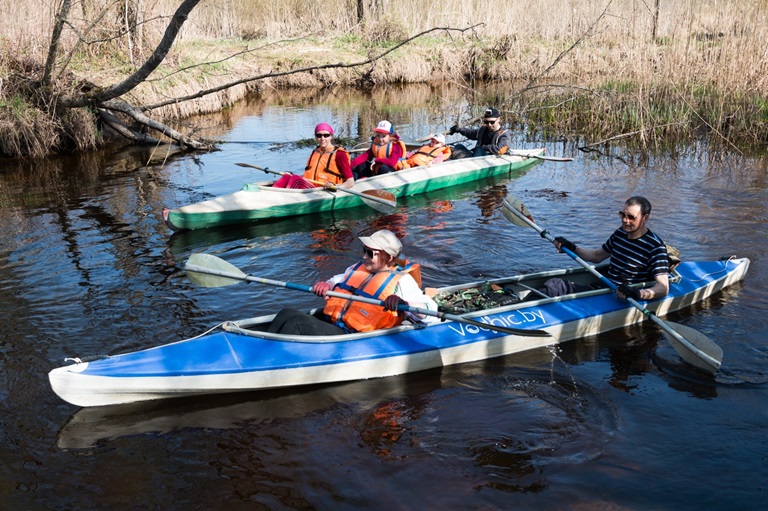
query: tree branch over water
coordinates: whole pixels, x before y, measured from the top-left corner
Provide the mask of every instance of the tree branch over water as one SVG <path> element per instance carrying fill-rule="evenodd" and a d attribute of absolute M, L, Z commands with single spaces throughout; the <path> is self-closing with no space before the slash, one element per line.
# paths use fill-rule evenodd
<path fill-rule="evenodd" d="M 60 98 L 60 104 L 65 107 L 72 108 L 92 106 L 117 98 L 129 92 L 145 80 L 163 61 L 169 52 L 181 28 L 186 21 L 189 14 L 201 0 L 185 0 L 174 14 L 158 46 L 142 66 L 125 80 L 119 83 L 103 89 L 96 89 L 85 94 L 75 97 L 64 96 Z"/>
<path fill-rule="evenodd" d="M 185 96 L 171 98 L 154 104 L 134 106 L 121 98 L 142 83 L 148 81 L 150 76 L 167 57 L 191 11 L 199 4 L 201 0 L 184 0 L 174 13 L 159 44 L 141 67 L 121 82 L 105 87 L 100 87 L 84 82 L 80 87 L 80 93 L 64 93 L 58 99 L 58 106 L 70 109 L 92 107 L 103 123 L 116 133 L 137 144 L 157 143 L 157 139 L 128 126 L 117 114 L 121 114 L 139 126 L 158 132 L 185 147 L 195 149 L 212 149 L 215 143 L 192 138 L 144 114 L 151 110 L 196 99 L 240 85 L 261 80 L 326 69 L 354 68 L 370 65 L 417 39 L 433 32 L 456 32 L 461 33 L 475 29 L 480 23 L 467 28 L 435 27 L 421 32 L 384 51 L 358 62 L 325 64 L 280 71 L 274 71 L 236 80 Z M 63 28 L 68 22 L 71 0 L 64 0 L 56 19 L 42 82 L 49 83 L 53 71 Z M 247 49 L 215 62 L 220 63 L 252 50 Z M 59 75 L 64 71 L 71 59 L 72 53 L 65 59 Z M 213 62 L 202 62 L 186 69 L 207 65 Z M 85 42 L 84 35 L 78 34 L 79 43 Z M 91 24 L 89 30 L 95 26 Z"/>
<path fill-rule="evenodd" d="M 350 63 L 339 63 L 318 65 L 299 68 L 283 71 L 271 72 L 240 79 L 215 87 L 203 90 L 193 94 L 177 98 L 174 98 L 142 107 L 143 110 L 149 110 L 158 108 L 169 105 L 200 98 L 239 85 L 253 82 L 269 78 L 273 78 L 327 69 L 337 69 L 361 67 L 375 62 L 398 49 L 423 36 L 432 32 L 440 31 L 451 32 L 465 32 L 474 29 L 481 25 L 475 25 L 463 29 L 448 27 L 437 27 L 426 30 L 409 38 L 393 47 L 379 54 L 358 62 Z"/>

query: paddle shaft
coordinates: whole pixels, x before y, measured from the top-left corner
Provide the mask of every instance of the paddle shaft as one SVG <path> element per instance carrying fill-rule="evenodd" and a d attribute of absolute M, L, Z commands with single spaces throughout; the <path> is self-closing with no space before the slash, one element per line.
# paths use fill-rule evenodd
<path fill-rule="evenodd" d="M 355 195 L 365 200 L 369 200 L 383 204 L 394 208 L 396 206 L 393 202 L 373 195 L 369 195 L 355 190 L 339 187 L 334 185 L 331 191 L 340 191 L 354 195 Z M 292 173 L 273 170 L 245 163 L 237 163 L 238 166 L 248 167 L 263 171 L 263 172 L 278 175 L 292 175 Z M 321 186 L 326 185 L 323 182 L 307 178 L 303 178 L 312 183 Z"/>
<path fill-rule="evenodd" d="M 470 125 L 475 123 L 481 119 L 482 118 L 478 116 L 469 120 L 464 123 L 464 126 Z M 430 140 L 431 136 L 427 136 L 429 137 L 424 137 L 416 140 L 419 142 L 424 142 Z M 439 134 L 445 135 L 449 135 L 450 133 L 450 129 L 442 132 Z"/>
<path fill-rule="evenodd" d="M 532 158 L 546 161 L 559 162 L 568 162 L 573 161 L 573 158 L 565 157 L 554 157 L 521 153 L 511 152 L 507 152 L 503 155 L 512 156 L 516 156 L 526 158 Z"/>
<path fill-rule="evenodd" d="M 721 362 L 712 357 L 695 346 L 673 329 L 657 316 L 632 298 L 627 297 L 628 301 L 645 315 L 693 353 L 706 362 L 716 368 L 720 368 Z M 615 291 L 618 287 L 615 283 L 598 272 L 595 268 L 572 251 L 567 248 L 561 246 L 559 249 L 565 253 L 595 276 L 599 278 L 606 286 Z M 555 239 L 549 232 L 542 229 L 534 222 L 525 215 L 510 205 L 507 209 L 511 211 L 522 220 L 538 232 L 541 236 L 554 244 Z"/>
<path fill-rule="evenodd" d="M 404 311 L 472 325 L 482 328 L 508 334 L 535 337 L 548 337 L 552 335 L 542 330 L 525 330 L 491 325 L 478 321 L 442 312 L 402 304 L 398 306 L 398 311 Z M 248 282 L 256 282 L 268 285 L 312 293 L 314 294 L 312 287 L 304 285 L 252 276 L 246 274 L 240 275 L 230 272 L 223 271 L 191 264 L 187 264 L 184 270 L 201 273 Z M 351 294 L 328 291 L 325 296 L 329 296 L 381 306 L 385 305 L 383 301 L 376 299 L 363 297 Z"/>

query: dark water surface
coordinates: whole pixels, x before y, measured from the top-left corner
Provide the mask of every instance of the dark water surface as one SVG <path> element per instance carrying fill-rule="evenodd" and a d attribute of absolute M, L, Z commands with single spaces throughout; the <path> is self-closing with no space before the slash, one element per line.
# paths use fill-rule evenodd
<path fill-rule="evenodd" d="M 160 211 L 237 190 L 243 183 L 266 176 L 233 164 L 242 161 L 281 170 L 302 169 L 309 150 L 260 142 L 289 142 L 311 136 L 314 124 L 328 120 L 349 135 L 387 115 L 406 137 L 417 138 L 450 125 L 423 106 L 372 112 L 369 97 L 334 102 L 292 101 L 244 105 L 210 121 L 227 141 L 219 152 L 146 165 L 148 153 L 99 154 L 22 166 L 0 163 L 0 473 L 0 500 L 4 509 L 484 509 L 763 509 L 768 478 L 768 267 L 765 236 L 768 172 L 765 157 L 711 156 L 705 147 L 691 147 L 674 156 L 631 161 L 574 153 L 574 163 L 543 163 L 515 182 L 501 180 L 399 200 L 396 214 L 383 216 L 365 208 L 262 225 L 173 234 L 163 224 Z M 542 227 L 587 246 L 598 246 L 618 224 L 616 213 L 627 196 L 642 193 L 655 204 L 650 227 L 690 259 L 736 255 L 753 261 L 745 281 L 670 319 L 706 334 L 724 349 L 723 367 L 715 378 L 704 378 L 683 366 L 656 326 L 643 325 L 524 354 L 392 378 L 276 392 L 218 396 L 100 409 L 78 409 L 60 400 L 50 389 L 46 373 L 69 357 L 119 353 L 191 337 L 221 322 L 272 312 L 285 305 L 308 307 L 319 305 L 314 295 L 254 284 L 204 290 L 190 285 L 180 268 L 192 252 L 217 254 L 250 274 L 307 284 L 341 271 L 359 257 L 356 237 L 386 226 L 402 235 L 408 257 L 422 265 L 426 285 L 434 286 L 573 265 L 533 231 L 512 226 L 500 215 L 500 202 L 510 192 L 521 197 Z M 518 140 L 520 148 L 547 145 L 549 154 L 562 155 L 563 146 Z"/>

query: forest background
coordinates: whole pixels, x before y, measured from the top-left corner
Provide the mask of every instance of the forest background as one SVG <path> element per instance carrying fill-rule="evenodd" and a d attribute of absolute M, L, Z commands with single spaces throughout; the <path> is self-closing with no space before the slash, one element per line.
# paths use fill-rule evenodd
<path fill-rule="evenodd" d="M 157 140 L 144 134 L 153 128 L 162 139 L 170 122 L 196 114 L 220 110 L 253 92 L 279 87 L 375 87 L 392 83 L 448 82 L 471 91 L 479 81 L 501 81 L 518 84 L 499 103 L 509 124 L 606 145 L 616 141 L 655 148 L 701 136 L 730 150 L 764 149 L 768 136 L 768 3 L 764 0 L 508 0 L 500 4 L 484 0 L 139 0 L 16 0 L 0 4 L 0 156 L 39 157 L 51 152 L 88 150 L 110 142 L 118 132 L 138 143 Z M 127 81 L 131 84 L 119 96 L 121 103 L 94 100 L 94 95 Z M 170 25 L 183 21 L 166 54 L 157 56 Z M 158 66 L 146 77 L 131 83 L 129 79 L 149 64 Z M 196 149 L 195 139 L 183 133 L 178 140 Z M 180 7 L 189 9 L 189 17 L 173 17 Z"/>

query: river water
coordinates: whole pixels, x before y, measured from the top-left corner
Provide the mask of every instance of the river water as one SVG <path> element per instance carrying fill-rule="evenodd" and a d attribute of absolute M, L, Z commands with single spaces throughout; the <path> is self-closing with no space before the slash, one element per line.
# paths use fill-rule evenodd
<path fill-rule="evenodd" d="M 280 170 L 301 170 L 309 150 L 290 143 L 311 136 L 314 124 L 328 120 L 345 136 L 359 137 L 380 118 L 389 117 L 405 137 L 418 138 L 453 123 L 430 103 L 346 92 L 345 96 L 255 98 L 219 115 L 195 120 L 224 141 L 219 152 L 162 160 L 162 150 L 102 153 L 23 164 L 0 162 L 0 464 L 0 499 L 5 509 L 321 509 L 543 509 L 762 509 L 768 480 L 768 264 L 765 235 L 768 171 L 765 155 L 715 155 L 705 146 L 686 146 L 673 155 L 613 158 L 580 152 L 565 144 L 517 138 L 519 148 L 546 146 L 549 155 L 575 157 L 572 163 L 542 163 L 515 181 L 502 179 L 400 200 L 395 214 L 383 215 L 369 208 L 270 223 L 174 234 L 162 223 L 161 210 L 231 192 L 266 175 L 233 164 L 240 161 Z M 209 289 L 193 287 L 181 269 L 193 252 L 214 253 L 253 275 L 307 284 L 341 271 L 358 258 L 358 236 L 386 226 L 402 236 L 407 258 L 422 264 L 425 285 L 434 286 L 574 265 L 533 231 L 511 226 L 500 214 L 500 202 L 508 193 L 520 196 L 541 226 L 586 246 L 598 246 L 618 224 L 617 212 L 626 196 L 642 194 L 655 205 L 649 226 L 690 259 L 738 255 L 752 260 L 746 280 L 671 318 L 710 337 L 724 349 L 724 364 L 715 378 L 702 378 L 683 366 L 656 326 L 642 325 L 538 351 L 398 377 L 276 392 L 228 395 L 107 408 L 79 409 L 59 399 L 50 389 L 46 373 L 69 357 L 113 354 L 188 338 L 224 321 L 255 316 L 287 306 L 312 307 L 319 304 L 313 295 L 255 284 Z"/>

